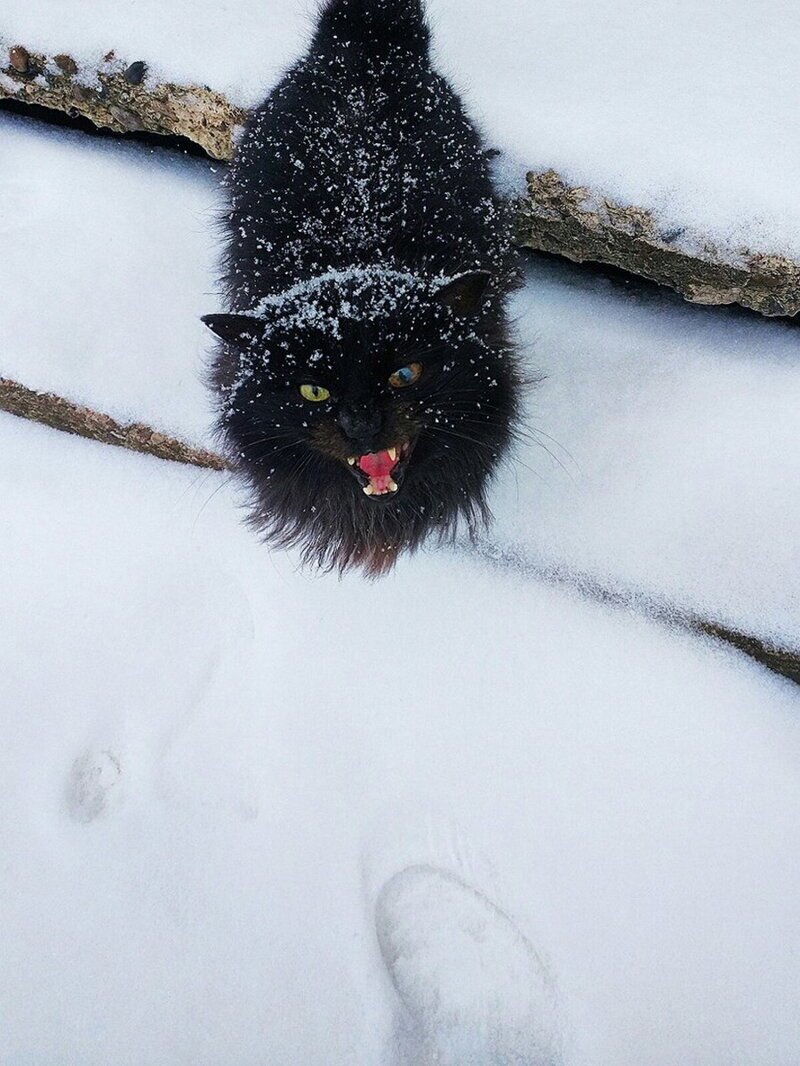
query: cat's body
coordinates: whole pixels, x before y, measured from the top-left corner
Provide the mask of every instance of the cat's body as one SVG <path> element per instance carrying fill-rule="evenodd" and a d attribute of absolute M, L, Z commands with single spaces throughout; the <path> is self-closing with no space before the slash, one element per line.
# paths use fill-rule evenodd
<path fill-rule="evenodd" d="M 232 314 L 205 319 L 223 341 L 212 376 L 220 397 L 220 424 L 230 452 L 253 490 L 253 520 L 272 542 L 300 545 L 308 559 L 343 569 L 355 564 L 377 573 L 391 565 L 399 550 L 417 547 L 429 533 L 452 534 L 460 514 L 471 529 L 486 516 L 486 483 L 509 439 L 517 382 L 503 309 L 511 281 L 505 220 L 492 187 L 485 151 L 454 92 L 430 67 L 427 26 L 417 0 L 332 0 L 324 8 L 309 54 L 288 73 L 247 126 L 230 174 L 226 290 Z"/>

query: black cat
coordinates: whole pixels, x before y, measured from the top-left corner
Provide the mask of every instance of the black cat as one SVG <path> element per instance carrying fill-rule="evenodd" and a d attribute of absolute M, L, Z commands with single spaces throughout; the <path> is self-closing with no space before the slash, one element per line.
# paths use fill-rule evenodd
<path fill-rule="evenodd" d="M 488 517 L 487 482 L 510 440 L 517 409 L 518 376 L 505 316 L 505 300 L 513 284 L 506 216 L 494 192 L 483 145 L 451 87 L 430 68 L 428 30 L 419 0 L 329 0 L 322 11 L 309 53 L 288 73 L 249 122 L 229 174 L 225 287 L 232 312 L 203 318 L 223 342 L 211 375 L 221 403 L 219 425 L 230 457 L 252 488 L 252 521 L 272 544 L 301 546 L 304 558 L 340 570 L 358 566 L 373 574 L 389 569 L 400 550 L 417 548 L 430 533 L 452 537 L 461 517 L 472 535 Z"/>

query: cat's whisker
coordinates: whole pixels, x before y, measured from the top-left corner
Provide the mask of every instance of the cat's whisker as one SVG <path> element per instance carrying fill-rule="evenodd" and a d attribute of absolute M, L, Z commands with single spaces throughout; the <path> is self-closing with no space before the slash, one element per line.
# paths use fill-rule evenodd
<path fill-rule="evenodd" d="M 194 520 L 192 527 L 194 533 L 198 522 L 206 508 L 220 491 L 224 488 L 229 485 L 234 476 L 234 473 L 228 473 L 221 481 L 207 498 L 201 506 Z"/>
<path fill-rule="evenodd" d="M 551 449 L 546 445 L 532 437 L 531 443 L 545 451 L 555 464 L 560 468 L 573 484 L 577 484 L 572 474 L 565 465 Z M 512 455 L 513 460 L 525 468 L 535 472 L 516 455 Z M 472 424 L 467 419 L 464 424 Z"/>
<path fill-rule="evenodd" d="M 496 453 L 499 450 L 494 446 L 490 445 L 473 437 L 458 433 L 449 428 L 439 427 L 428 427 L 428 432 L 435 432 L 444 433 L 449 435 L 469 442 L 477 446 L 487 448 Z M 508 452 L 503 457 L 502 461 L 506 463 L 512 463 L 525 469 L 544 482 L 546 481 L 542 474 L 525 463 L 517 456 L 512 452 Z"/>
<path fill-rule="evenodd" d="M 510 427 L 510 433 L 514 439 L 527 442 L 535 446 L 543 448 L 564 471 L 571 478 L 571 473 L 561 461 L 539 438 L 543 437 L 558 447 L 580 473 L 580 467 L 573 454 L 555 438 L 532 423 L 530 426 L 517 425 Z M 487 410 L 494 410 L 502 413 L 503 409 L 489 402 L 482 401 L 478 404 L 473 400 L 448 400 L 447 408 L 457 412 L 466 410 L 483 416 Z M 496 420 L 481 417 L 480 424 L 503 426 L 507 425 L 507 419 L 502 417 Z"/>
<path fill-rule="evenodd" d="M 572 482 L 576 484 L 573 474 L 557 455 L 556 453 L 540 440 L 532 436 L 528 438 L 528 443 L 532 444 L 544 450 L 563 471 Z M 581 472 L 579 465 L 565 448 L 564 450 L 574 464 L 579 474 Z"/>
<path fill-rule="evenodd" d="M 303 445 L 303 441 L 294 440 L 277 448 L 271 449 L 269 455 L 276 455 L 293 448 L 298 448 Z M 248 452 L 258 447 L 262 447 L 275 438 L 264 438 L 260 440 L 246 444 L 242 449 L 243 452 Z"/>

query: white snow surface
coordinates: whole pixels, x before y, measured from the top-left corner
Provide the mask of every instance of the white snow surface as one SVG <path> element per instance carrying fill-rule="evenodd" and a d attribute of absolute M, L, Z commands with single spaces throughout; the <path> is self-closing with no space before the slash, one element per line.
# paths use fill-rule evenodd
<path fill-rule="evenodd" d="M 797 645 L 800 628 L 800 541 L 798 418 L 800 407 L 800 335 L 798 328 L 733 311 L 713 312 L 686 304 L 670 294 L 633 288 L 583 274 L 579 269 L 536 261 L 528 266 L 526 285 L 511 304 L 528 373 L 545 377 L 528 395 L 521 440 L 491 499 L 497 522 L 489 535 L 499 551 L 566 578 L 585 574 L 609 589 L 673 603 L 765 637 Z"/>
<path fill-rule="evenodd" d="M 138 420 L 191 441 L 202 441 L 212 416 L 202 378 L 204 333 L 199 315 L 218 310 L 211 231 L 215 216 L 215 178 L 210 165 L 141 147 L 91 140 L 82 134 L 57 131 L 7 115 L 0 115 L 0 237 L 9 252 L 0 261 L 0 376 L 16 379 L 32 388 L 53 392 L 126 421 Z"/>
<path fill-rule="evenodd" d="M 487 1066 L 598 1066 L 717 1066 L 722 1062 L 791 1066 L 800 1053 L 800 871 L 800 708 L 797 691 L 730 652 L 525 579 L 442 553 L 405 561 L 382 583 L 308 577 L 289 556 L 267 552 L 244 530 L 225 479 L 72 438 L 2 415 L 0 585 L 6 621 L 0 654 L 2 907 L 0 911 L 0 1062 L 30 1066 L 248 1063 Z"/>
<path fill-rule="evenodd" d="M 676 241 L 690 250 L 710 238 L 732 255 L 739 247 L 800 256 L 800 140 L 792 135 L 800 102 L 796 60 L 800 44 L 800 7 L 791 0 L 763 0 L 759 5 L 733 0 L 723 7 L 694 0 L 592 0 L 494 1 L 489 12 L 485 4 L 460 0 L 428 0 L 439 64 L 464 94 L 491 141 L 509 152 L 508 169 L 513 189 L 523 192 L 525 169 L 554 167 L 571 180 L 619 200 L 654 209 L 664 232 L 682 231 Z M 149 60 L 152 77 L 211 85 L 248 107 L 257 104 L 307 44 L 317 7 L 313 0 L 129 0 L 35 0 L 5 0 L 0 31 L 5 44 L 21 43 L 50 52 L 69 51 L 92 67 L 113 47 L 121 61 Z"/>
<path fill-rule="evenodd" d="M 800 695 L 734 652 L 538 581 L 534 573 L 602 584 L 795 643 L 800 630 L 796 426 L 799 403 L 797 331 L 781 324 L 694 308 L 537 261 L 513 307 L 529 371 L 546 375 L 527 400 L 526 431 L 538 434 L 499 477 L 492 502 L 498 519 L 480 553 L 423 552 L 377 584 L 304 574 L 291 554 L 267 551 L 245 528 L 227 476 L 161 463 L 0 416 L 3 639 L 0 643 L 0 896 L 0 1062 L 1 1066 L 282 1064 L 302 1066 L 720 1066 L 795 1066 L 800 1056 Z M 510 138 L 526 163 L 589 160 L 594 178 L 641 187 L 681 214 L 789 244 L 795 221 L 774 212 L 796 160 L 790 145 L 765 157 L 768 130 L 792 92 L 766 100 L 795 16 L 786 9 L 780 42 L 758 38 L 782 5 L 763 5 L 745 40 L 743 8 L 734 3 L 716 29 L 717 51 L 700 56 L 712 17 L 681 3 L 651 5 L 626 24 L 627 5 L 537 4 L 528 15 L 501 1 L 494 14 L 433 4 L 440 53 L 499 139 Z M 209 410 L 201 379 L 207 349 L 198 315 L 217 309 L 210 230 L 217 181 L 211 167 L 129 146 L 99 144 L 0 117 L 0 231 L 10 252 L 0 260 L 0 375 L 205 443 Z M 29 5 L 10 0 L 0 28 L 30 43 L 60 27 L 50 51 L 119 45 L 119 34 L 187 79 L 211 57 L 244 94 L 287 61 L 310 8 L 274 6 L 275 38 L 251 33 L 267 9 L 137 4 Z M 690 85 L 707 108 L 665 164 L 653 141 L 636 139 L 654 117 L 667 70 L 681 86 L 659 128 L 679 132 Z M 750 72 L 737 126 L 722 122 L 726 93 Z M 529 33 L 536 60 L 516 68 L 507 43 Z M 769 208 L 755 224 L 754 189 L 769 171 Z M 501 108 L 492 77 L 520 105 L 517 118 Z M 717 72 L 726 91 L 699 93 L 704 70 Z M 646 85 L 629 65 L 648 40 Z M 722 174 L 726 192 L 711 206 L 707 193 Z M 628 136 L 606 147 L 620 113 Z M 671 34 L 667 10 L 693 31 Z M 501 34 L 504 62 L 487 64 Z M 551 108 L 529 104 L 548 90 Z"/>

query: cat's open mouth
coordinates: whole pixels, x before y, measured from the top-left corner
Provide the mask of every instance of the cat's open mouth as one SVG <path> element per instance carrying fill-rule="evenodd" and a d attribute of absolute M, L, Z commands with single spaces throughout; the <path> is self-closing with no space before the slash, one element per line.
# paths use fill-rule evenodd
<path fill-rule="evenodd" d="M 408 460 L 414 445 L 410 441 L 380 451 L 359 456 L 352 456 L 346 461 L 361 485 L 364 494 L 372 498 L 390 498 L 399 490 Z"/>

